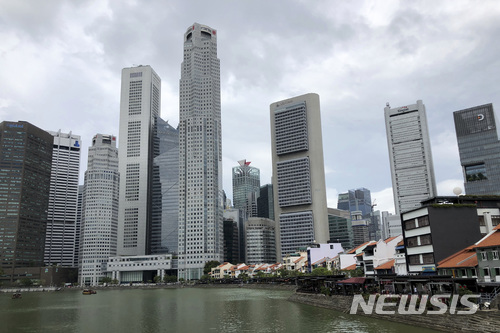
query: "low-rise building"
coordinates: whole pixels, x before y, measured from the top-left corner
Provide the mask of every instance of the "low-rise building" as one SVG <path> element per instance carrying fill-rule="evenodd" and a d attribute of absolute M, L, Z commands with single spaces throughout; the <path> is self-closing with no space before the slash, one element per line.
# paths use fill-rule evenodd
<path fill-rule="evenodd" d="M 308 272 L 312 271 L 314 265 L 318 265 L 318 261 L 328 258 L 328 259 L 336 257 L 338 254 L 343 252 L 344 250 L 340 243 L 329 243 L 327 244 L 317 244 L 314 246 L 308 247 L 307 250 Z M 326 259 L 325 261 L 325 268 L 326 266 Z"/>
<path fill-rule="evenodd" d="M 157 254 L 155 255 L 133 256 L 118 256 L 110 257 L 103 269 L 107 272 L 107 276 L 117 280 L 120 283 L 136 283 L 153 281 L 155 276 L 159 276 L 162 280 L 166 274 L 176 274 L 177 266 L 177 260 L 173 259 L 172 254 Z"/>

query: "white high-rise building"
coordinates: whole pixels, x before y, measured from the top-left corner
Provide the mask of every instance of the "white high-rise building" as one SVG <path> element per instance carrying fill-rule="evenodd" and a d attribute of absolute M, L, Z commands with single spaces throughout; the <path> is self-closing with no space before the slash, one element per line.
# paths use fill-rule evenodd
<path fill-rule="evenodd" d="M 217 56 L 217 31 L 205 25 L 195 23 L 184 33 L 184 55 L 181 67 L 180 92 L 179 152 L 179 248 L 178 276 L 187 280 L 199 278 L 202 274 L 205 263 L 212 260 L 221 261 L 223 257 L 223 208 L 221 128 L 220 77 L 220 62 Z"/>
<path fill-rule="evenodd" d="M 81 140 L 80 136 L 69 133 L 62 133 L 59 129 L 58 133 L 49 131 L 54 137 L 52 165 L 47 224 L 45 243 L 44 262 L 48 265 L 58 265 L 68 267 L 78 267 L 76 251 L 79 251 L 76 247 L 78 191 Z"/>
<path fill-rule="evenodd" d="M 391 173 L 396 214 L 399 215 L 404 212 L 420 207 L 421 201 L 437 195 L 431 150 L 429 134 L 427 123 L 425 106 L 420 99 L 416 104 L 392 108 L 388 104 L 384 109 Z"/>
<path fill-rule="evenodd" d="M 123 68 L 122 73 L 120 110 L 119 147 L 120 199 L 118 223 L 118 255 L 145 255 L 150 253 L 150 233 L 152 221 L 152 209 L 153 161 L 156 153 L 154 144 L 156 120 L 160 114 L 161 90 L 161 79 L 150 66 L 139 66 L 131 68 Z"/>
<path fill-rule="evenodd" d="M 276 241 L 278 260 L 288 254 L 315 243 L 327 243 L 329 235 L 322 138 L 319 95 L 310 93 L 270 104 L 273 175 L 273 180 L 276 227 Z"/>
<path fill-rule="evenodd" d="M 81 259 L 79 272 L 80 276 L 79 280 L 82 285 L 97 285 L 104 275 L 102 264 L 107 262 L 110 256 L 117 256 L 117 247 L 119 192 L 120 177 L 118 171 L 118 150 L 116 146 L 116 137 L 111 135 L 96 134 L 92 141 L 92 145 L 89 149 L 87 169 L 85 175 L 84 191 L 82 209 L 82 219 L 80 255 Z"/>

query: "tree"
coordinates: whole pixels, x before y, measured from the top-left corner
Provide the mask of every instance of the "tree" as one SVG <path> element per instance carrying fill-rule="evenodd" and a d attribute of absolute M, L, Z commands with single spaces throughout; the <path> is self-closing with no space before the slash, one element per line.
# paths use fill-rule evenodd
<path fill-rule="evenodd" d="M 216 267 L 220 265 L 220 262 L 218 261 L 212 260 L 214 261 L 209 261 L 205 263 L 204 270 L 203 269 L 204 274 L 207 274 L 211 272 L 211 269 Z"/>
<path fill-rule="evenodd" d="M 173 275 L 165 275 L 163 281 L 166 283 L 172 283 L 177 282 L 177 277 Z"/>
<path fill-rule="evenodd" d="M 279 276 L 284 278 L 285 277 L 289 276 L 290 274 L 290 270 L 289 272 L 286 268 L 282 267 L 284 268 L 280 268 L 277 272 Z"/>
<path fill-rule="evenodd" d="M 312 270 L 311 275 L 316 276 L 322 276 L 331 275 L 331 273 L 327 268 L 323 267 L 319 266 L 321 267 L 317 267 Z"/>
<path fill-rule="evenodd" d="M 112 278 L 107 276 L 106 276 L 102 278 L 101 278 L 100 282 L 103 283 L 110 283 L 112 282 Z"/>
<path fill-rule="evenodd" d="M 119 283 L 118 278 L 117 280 L 116 278 L 112 280 L 111 283 L 116 285 L 117 284 Z"/>
<path fill-rule="evenodd" d="M 21 279 L 20 282 L 21 285 L 27 287 L 29 287 L 33 285 L 33 281 L 29 278 L 26 277 L 26 278 Z"/>
<path fill-rule="evenodd" d="M 360 267 L 356 268 L 355 270 L 351 271 L 350 276 L 351 277 L 363 277 L 364 275 L 364 270 Z"/>
<path fill-rule="evenodd" d="M 154 282 L 156 283 L 160 283 L 161 281 L 161 276 L 156 275 L 154 278 Z"/>

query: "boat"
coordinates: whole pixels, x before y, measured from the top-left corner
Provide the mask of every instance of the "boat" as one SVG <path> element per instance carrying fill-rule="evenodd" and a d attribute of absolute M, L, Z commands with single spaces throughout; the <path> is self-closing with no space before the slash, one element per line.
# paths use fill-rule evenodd
<path fill-rule="evenodd" d="M 94 290 L 90 289 L 84 289 L 82 292 L 83 295 L 88 295 L 95 294 L 98 293 Z"/>
<path fill-rule="evenodd" d="M 12 295 L 12 299 L 18 299 L 22 298 L 22 296 L 20 292 L 17 292 Z"/>

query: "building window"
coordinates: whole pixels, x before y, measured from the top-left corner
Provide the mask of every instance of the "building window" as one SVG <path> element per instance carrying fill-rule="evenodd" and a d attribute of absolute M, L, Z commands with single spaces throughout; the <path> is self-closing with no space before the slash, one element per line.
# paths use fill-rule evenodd
<path fill-rule="evenodd" d="M 500 215 L 492 215 L 491 218 L 492 222 L 492 226 L 494 227 L 500 224 Z"/>
<path fill-rule="evenodd" d="M 420 236 L 420 245 L 428 245 L 432 244 L 431 240 L 431 236 L 429 233 L 428 235 L 424 235 Z"/>
<path fill-rule="evenodd" d="M 485 277 L 489 277 L 489 268 L 483 268 L 483 276 Z"/>
<path fill-rule="evenodd" d="M 487 260 L 487 256 L 486 252 L 480 252 L 481 257 L 481 261 L 485 261 Z"/>
<path fill-rule="evenodd" d="M 483 180 L 487 179 L 486 169 L 484 163 L 474 165 L 464 166 L 465 176 L 466 174 L 466 180 L 467 182 L 471 182 Z"/>
<path fill-rule="evenodd" d="M 420 255 L 412 255 L 408 257 L 409 261 L 409 263 L 413 265 L 417 265 L 421 263 L 420 259 Z"/>
<path fill-rule="evenodd" d="M 414 247 L 418 246 L 418 237 L 411 237 L 407 239 L 407 244 L 408 248 Z"/>
<path fill-rule="evenodd" d="M 473 278 L 476 277 L 477 277 L 477 272 L 475 268 L 471 268 L 471 274 Z"/>
<path fill-rule="evenodd" d="M 413 219 L 411 220 L 405 221 L 405 230 L 409 230 L 417 228 L 416 227 L 415 219 Z"/>
<path fill-rule="evenodd" d="M 496 277 L 500 276 L 500 267 L 496 267 L 494 268 L 495 274 L 495 276 L 498 276 Z"/>
<path fill-rule="evenodd" d="M 499 260 L 499 256 L 498 251 L 492 251 L 492 256 L 493 260 Z"/>
<path fill-rule="evenodd" d="M 478 216 L 479 224 L 481 226 L 485 226 L 485 220 L 484 216 Z"/>
<path fill-rule="evenodd" d="M 423 216 L 418 218 L 418 227 L 428 226 L 430 224 L 429 219 L 429 217 L 427 216 Z"/>
<path fill-rule="evenodd" d="M 424 264 L 433 264 L 434 262 L 434 258 L 432 253 L 427 253 L 429 254 L 424 254 L 422 255 L 423 263 Z"/>

